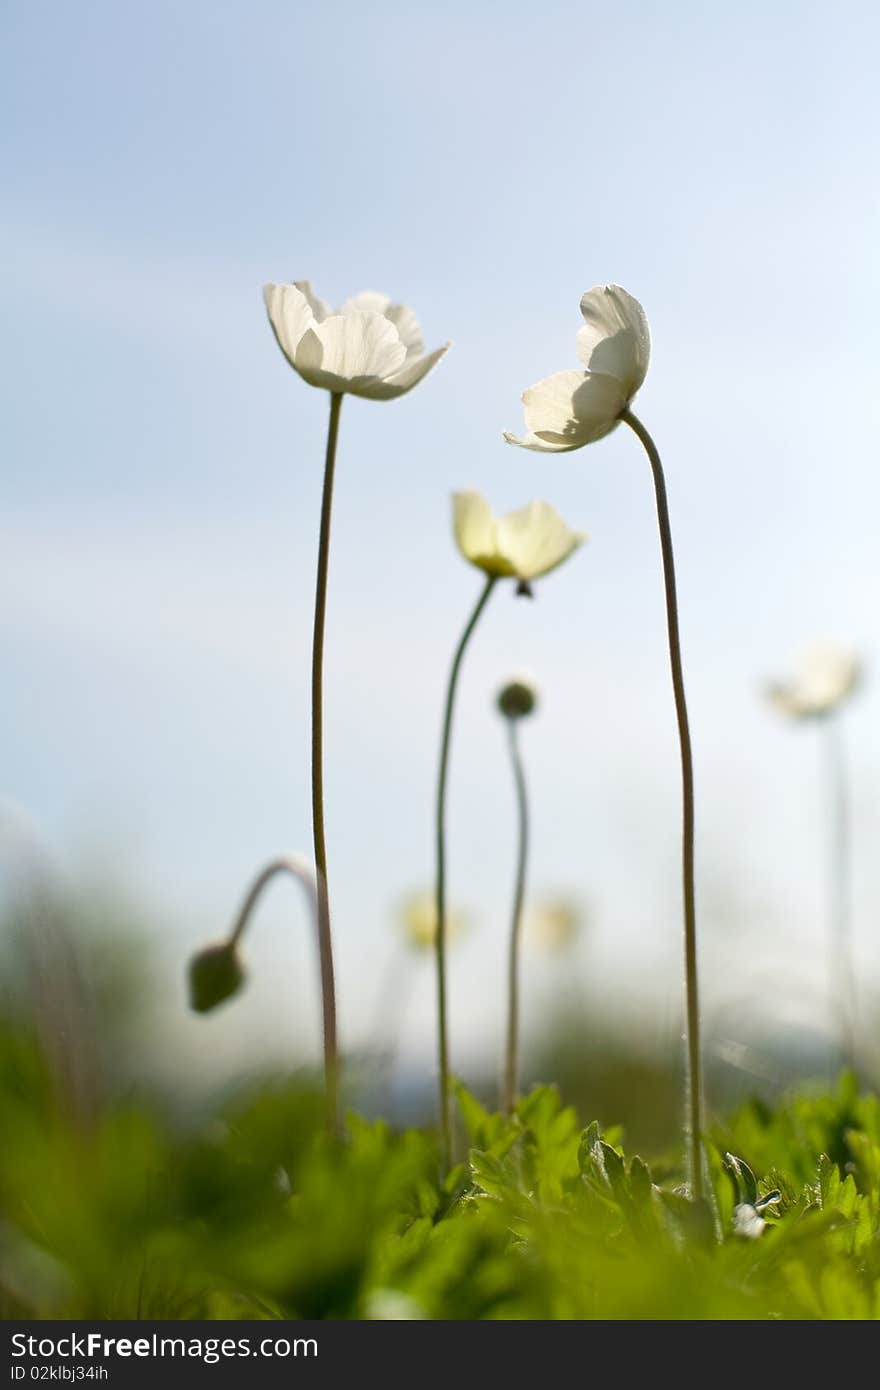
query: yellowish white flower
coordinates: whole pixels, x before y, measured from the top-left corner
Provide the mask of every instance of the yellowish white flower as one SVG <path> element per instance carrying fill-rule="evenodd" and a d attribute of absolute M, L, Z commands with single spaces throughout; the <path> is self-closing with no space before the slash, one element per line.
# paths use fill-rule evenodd
<path fill-rule="evenodd" d="M 580 307 L 585 323 L 577 334 L 577 354 L 585 369 L 560 372 L 539 382 L 522 393 L 527 433 L 521 438 L 507 432 L 503 437 L 510 443 L 537 451 L 558 452 L 574 450 L 601 439 L 617 426 L 622 411 L 631 403 L 646 377 L 650 356 L 650 335 L 646 316 L 640 303 L 619 286 L 609 285 L 592 288 L 582 296 Z"/>
<path fill-rule="evenodd" d="M 852 650 L 830 643 L 816 643 L 803 653 L 792 681 L 770 685 L 767 693 L 773 704 L 782 712 L 794 718 L 815 718 L 830 714 L 859 686 L 863 673 L 861 663 Z"/>
<path fill-rule="evenodd" d="M 377 292 L 365 291 L 347 300 L 337 312 L 315 295 L 308 281 L 287 284 L 267 284 L 264 288 L 265 305 L 278 344 L 293 369 L 309 384 L 336 393 L 347 393 L 370 399 L 387 400 L 401 396 L 417 385 L 447 351 L 449 343 L 426 355 L 420 327 L 412 310 Z"/>
<path fill-rule="evenodd" d="M 411 895 L 401 905 L 400 919 L 406 941 L 412 947 L 417 950 L 427 950 L 433 947 L 437 937 L 437 912 L 436 895 L 432 892 L 422 892 Z M 447 945 L 461 934 L 465 927 L 465 920 L 462 914 L 446 909 L 446 939 Z"/>
<path fill-rule="evenodd" d="M 546 502 L 534 501 L 527 506 L 500 517 L 494 515 L 488 502 L 478 491 L 466 491 L 453 494 L 454 535 L 460 552 L 469 562 L 490 576 L 515 578 L 522 582 L 537 578 L 555 569 L 587 539 L 586 534 L 571 530 L 556 510 Z"/>
<path fill-rule="evenodd" d="M 582 917 L 576 905 L 569 900 L 553 899 L 533 905 L 526 914 L 524 925 L 525 938 L 529 946 L 537 950 L 551 953 L 563 951 L 573 943 L 581 927 Z"/>

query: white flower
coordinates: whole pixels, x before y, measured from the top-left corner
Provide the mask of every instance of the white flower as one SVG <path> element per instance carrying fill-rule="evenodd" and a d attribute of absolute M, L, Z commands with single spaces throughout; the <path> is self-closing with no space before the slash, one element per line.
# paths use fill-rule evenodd
<path fill-rule="evenodd" d="M 552 952 L 563 951 L 573 943 L 582 925 L 582 914 L 573 902 L 561 898 L 536 904 L 527 912 L 525 922 L 525 935 L 529 945 L 541 951 Z"/>
<path fill-rule="evenodd" d="M 793 680 L 787 683 L 771 685 L 768 689 L 768 696 L 778 709 L 794 718 L 813 718 L 827 715 L 858 687 L 863 673 L 861 663 L 853 652 L 831 643 L 815 644 L 804 653 Z"/>
<path fill-rule="evenodd" d="M 289 284 L 267 284 L 264 288 L 265 305 L 278 344 L 293 369 L 309 384 L 336 393 L 346 393 L 377 400 L 388 400 L 401 396 L 417 385 L 447 351 L 449 343 L 426 356 L 420 328 L 413 311 L 406 306 L 392 303 L 386 295 L 365 291 L 346 301 L 336 313 L 314 294 L 308 281 Z"/>
<path fill-rule="evenodd" d="M 485 498 L 475 490 L 453 494 L 455 542 L 465 559 L 489 575 L 516 578 L 524 583 L 552 571 L 588 538 L 585 534 L 571 530 L 556 510 L 546 502 L 534 501 L 527 506 L 501 517 L 495 516 Z"/>
<path fill-rule="evenodd" d="M 756 1207 L 748 1203 L 740 1203 L 734 1209 L 732 1219 L 732 1227 L 735 1235 L 748 1239 L 755 1239 L 760 1237 L 768 1224 L 763 1218 Z"/>
<path fill-rule="evenodd" d="M 507 442 L 538 451 L 559 452 L 576 449 L 600 439 L 614 429 L 623 410 L 630 404 L 646 377 L 650 354 L 650 333 L 642 305 L 618 285 L 596 287 L 583 294 L 580 307 L 586 323 L 577 334 L 577 353 L 586 371 L 568 370 L 553 375 L 528 388 L 522 396 L 528 433 L 521 438 L 505 432 Z"/>
<path fill-rule="evenodd" d="M 436 895 L 432 892 L 421 892 L 408 897 L 401 906 L 400 919 L 404 935 L 408 945 L 417 950 L 425 950 L 434 946 L 437 934 L 437 912 Z M 462 934 L 466 924 L 463 915 L 459 912 L 446 910 L 446 943 L 450 943 Z"/>

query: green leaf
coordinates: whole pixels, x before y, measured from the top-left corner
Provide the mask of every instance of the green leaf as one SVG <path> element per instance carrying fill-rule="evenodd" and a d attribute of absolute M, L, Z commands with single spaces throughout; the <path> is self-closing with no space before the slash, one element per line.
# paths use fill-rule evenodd
<path fill-rule="evenodd" d="M 758 1184 L 755 1176 L 749 1165 L 742 1159 L 728 1151 L 724 1156 L 725 1166 L 733 1179 L 737 1188 L 739 1202 L 754 1206 L 758 1203 Z"/>

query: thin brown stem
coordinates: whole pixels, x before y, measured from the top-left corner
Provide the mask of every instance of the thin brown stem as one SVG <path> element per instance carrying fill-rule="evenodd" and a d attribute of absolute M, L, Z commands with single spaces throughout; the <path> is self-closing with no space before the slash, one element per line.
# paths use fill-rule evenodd
<path fill-rule="evenodd" d="M 506 1113 L 511 1114 L 516 1104 L 519 1078 L 519 963 L 529 835 L 529 822 L 527 790 L 518 734 L 519 719 L 508 718 L 508 740 L 516 791 L 518 822 L 517 865 L 509 947 L 508 972 L 508 1014 L 503 1093 L 503 1106 Z"/>
<path fill-rule="evenodd" d="M 439 1101 L 442 1158 L 445 1172 L 450 1167 L 452 1152 L 452 1115 L 448 1035 L 446 966 L 446 937 L 447 925 L 445 819 L 448 767 L 455 697 L 460 668 L 467 645 L 495 585 L 497 576 L 488 575 L 480 596 L 461 637 L 454 656 L 447 689 L 439 766 L 436 815 L 436 911 L 437 923 L 435 950 L 437 976 Z"/>
<path fill-rule="evenodd" d="M 621 416 L 640 440 L 648 456 L 653 477 L 664 574 L 669 654 L 680 746 L 683 804 L 683 877 L 688 1083 L 689 1171 L 691 1195 L 696 1201 L 703 1196 L 703 1180 L 701 1150 L 702 1128 L 702 1066 L 700 1041 L 694 868 L 694 788 L 692 752 L 683 678 L 673 547 L 664 475 L 660 456 L 650 434 L 630 409 L 626 407 Z"/>
<path fill-rule="evenodd" d="M 327 1120 L 331 1132 L 338 1133 L 340 1129 L 338 1094 L 338 1058 L 335 987 L 329 900 L 324 812 L 323 745 L 323 659 L 333 488 L 340 413 L 343 398 L 341 393 L 330 393 L 330 413 L 321 512 L 314 620 L 312 663 L 312 790 L 313 831 L 317 886 L 318 924 L 323 1009 Z"/>

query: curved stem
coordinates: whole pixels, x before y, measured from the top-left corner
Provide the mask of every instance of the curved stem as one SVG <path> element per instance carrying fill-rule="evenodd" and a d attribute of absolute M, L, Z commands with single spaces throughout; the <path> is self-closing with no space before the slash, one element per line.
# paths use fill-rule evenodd
<path fill-rule="evenodd" d="M 311 755 L 313 832 L 317 887 L 318 925 L 324 1029 L 324 1053 L 328 1128 L 333 1132 L 340 1132 L 338 1101 L 338 1061 L 335 987 L 327 871 L 323 779 L 323 656 L 333 488 L 340 412 L 343 398 L 341 393 L 331 393 L 329 423 L 321 511 L 312 654 L 312 746 Z"/>
<path fill-rule="evenodd" d="M 702 1119 L 702 1074 L 699 1017 L 694 867 L 694 786 L 692 753 L 683 677 L 673 548 L 664 475 L 660 456 L 649 432 L 627 407 L 619 417 L 629 425 L 644 447 L 652 468 L 664 574 L 669 654 L 680 745 L 683 803 L 683 876 L 688 1082 L 689 1175 L 692 1198 L 696 1200 L 702 1196 L 703 1186 L 701 1151 Z"/>
<path fill-rule="evenodd" d="M 855 1002 L 855 981 L 852 956 L 851 921 L 850 840 L 849 793 L 844 745 L 838 717 L 832 713 L 825 719 L 824 745 L 830 816 L 829 913 L 829 937 L 828 942 L 834 1011 L 837 1016 L 840 1042 L 846 1067 L 854 1069 L 857 1062 Z"/>
<path fill-rule="evenodd" d="M 247 927 L 251 916 L 264 890 L 274 877 L 282 873 L 287 873 L 301 883 L 307 894 L 318 938 L 317 896 L 315 878 L 307 864 L 293 856 L 282 856 L 269 862 L 259 873 L 248 890 L 229 936 L 229 946 L 233 948 L 237 946 Z"/>
<path fill-rule="evenodd" d="M 446 960 L 446 873 L 445 850 L 445 812 L 448 765 L 455 696 L 460 668 L 466 647 L 494 587 L 497 576 L 489 575 L 456 649 L 449 677 L 445 707 L 439 767 L 436 813 L 436 906 L 437 928 L 435 942 L 437 979 L 439 1087 L 439 1101 L 442 1155 L 445 1169 L 450 1166 L 452 1152 L 452 1122 L 447 1017 Z"/>
<path fill-rule="evenodd" d="M 273 878 L 282 873 L 288 874 L 300 882 L 306 892 L 314 925 L 321 969 L 323 1005 L 323 1028 L 325 1043 L 324 1070 L 328 1112 L 328 1124 L 332 1119 L 335 1129 L 335 1095 L 333 1100 L 334 1110 L 330 1110 L 331 1087 L 333 1078 L 327 1067 L 326 1041 L 328 1034 L 328 998 L 325 987 L 320 914 L 319 909 L 319 894 L 316 879 L 308 863 L 293 856 L 282 856 L 268 863 L 258 874 L 247 892 L 229 936 L 229 945 L 233 948 L 237 946 L 264 891 Z M 332 1014 L 330 1031 L 332 1036 Z"/>
<path fill-rule="evenodd" d="M 508 740 L 516 790 L 518 817 L 518 854 L 508 959 L 508 1013 L 503 1098 L 503 1108 L 509 1115 L 513 1112 L 517 1099 L 519 1064 L 519 962 L 529 834 L 529 823 L 527 790 L 518 734 L 519 720 L 511 717 L 508 721 Z"/>

